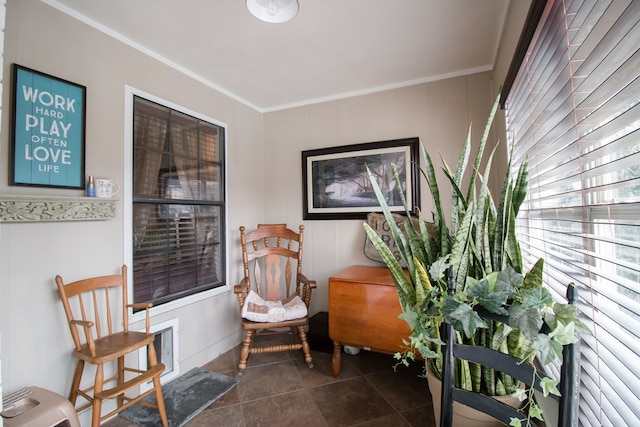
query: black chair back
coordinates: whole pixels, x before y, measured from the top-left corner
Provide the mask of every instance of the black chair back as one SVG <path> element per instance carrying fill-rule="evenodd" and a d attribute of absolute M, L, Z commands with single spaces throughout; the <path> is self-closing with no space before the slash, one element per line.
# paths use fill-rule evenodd
<path fill-rule="evenodd" d="M 519 358 L 485 347 L 459 344 L 455 343 L 455 331 L 453 325 L 445 321 L 443 338 L 446 344 L 443 356 L 443 369 L 440 423 L 440 427 L 451 427 L 453 420 L 453 402 L 457 401 L 465 405 L 487 414 L 508 426 L 512 417 L 523 419 L 526 415 L 512 407 L 484 394 L 468 391 L 455 387 L 454 377 L 455 359 L 465 359 L 506 374 L 530 386 L 541 392 L 540 379 L 548 376 L 545 372 L 526 362 L 522 362 Z M 561 367 L 559 389 L 561 396 L 548 395 L 559 401 L 558 426 L 578 426 L 579 349 L 577 343 L 565 345 L 563 349 L 563 363 Z M 508 317 L 498 315 L 482 310 L 476 310 L 481 318 L 508 323 Z M 448 293 L 453 296 L 456 286 L 452 267 L 447 271 L 448 279 Z M 571 283 L 567 289 L 567 301 L 573 305 L 577 299 L 577 291 Z M 531 384 L 533 377 L 535 382 Z"/>

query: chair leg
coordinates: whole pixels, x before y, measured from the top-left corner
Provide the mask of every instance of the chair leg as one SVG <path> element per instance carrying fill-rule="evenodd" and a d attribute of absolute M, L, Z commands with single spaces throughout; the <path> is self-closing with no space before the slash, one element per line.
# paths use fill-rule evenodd
<path fill-rule="evenodd" d="M 85 362 L 83 360 L 79 359 L 77 363 L 69 395 L 69 400 L 75 407 L 83 371 Z"/>
<path fill-rule="evenodd" d="M 247 365 L 247 360 L 249 355 L 250 347 L 254 337 L 255 331 L 251 330 L 247 330 L 245 334 L 245 338 L 243 342 L 243 346 L 241 350 L 239 363 L 238 370 L 238 377 L 240 377 Z"/>
<path fill-rule="evenodd" d="M 313 368 L 313 363 L 310 351 L 310 347 L 308 343 L 306 333 L 304 329 L 304 326 L 298 326 L 298 329 L 301 342 L 303 347 L 303 351 L 305 356 L 305 361 L 309 367 L 309 368 Z"/>
<path fill-rule="evenodd" d="M 162 391 L 160 378 L 159 374 L 153 377 L 153 382 L 156 396 L 157 406 L 162 423 L 163 427 L 168 427 L 168 421 L 167 417 L 165 404 Z M 157 365 L 157 357 L 153 343 L 149 343 L 147 352 L 151 367 Z"/>
<path fill-rule="evenodd" d="M 101 411 L 101 406 L 102 400 L 95 398 L 95 395 L 103 391 L 104 382 L 104 378 L 103 365 L 101 364 L 96 365 L 96 370 L 94 386 L 94 393 L 92 413 L 92 427 L 100 427 Z"/>
<path fill-rule="evenodd" d="M 290 328 L 294 341 L 299 339 L 299 334 L 298 327 L 291 326 Z"/>
<path fill-rule="evenodd" d="M 124 376 L 125 370 L 124 372 L 125 365 L 124 360 L 124 356 L 122 356 L 117 359 L 118 379 L 117 384 L 120 385 L 124 383 L 125 381 L 125 374 Z M 121 394 L 117 396 L 117 402 L 118 408 L 122 407 L 124 404 L 124 393 Z"/>

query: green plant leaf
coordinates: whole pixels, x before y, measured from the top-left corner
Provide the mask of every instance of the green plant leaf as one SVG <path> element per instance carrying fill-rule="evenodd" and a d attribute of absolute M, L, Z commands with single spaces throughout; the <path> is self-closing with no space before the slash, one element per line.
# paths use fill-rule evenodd
<path fill-rule="evenodd" d="M 576 331 L 582 333 L 591 334 L 591 330 L 579 319 L 577 312 L 577 308 L 575 305 L 558 303 L 553 303 L 553 313 L 545 315 L 545 322 L 550 328 L 552 330 L 556 328 L 558 322 L 566 325 L 573 321 Z"/>
<path fill-rule="evenodd" d="M 419 317 L 418 313 L 414 311 L 409 308 L 405 308 L 402 313 L 400 313 L 397 317 L 405 321 L 411 330 L 415 330 L 417 327 L 419 321 Z"/>
<path fill-rule="evenodd" d="M 415 347 L 422 357 L 426 359 L 428 358 L 432 358 L 436 357 L 438 353 L 430 348 L 429 346 L 425 344 L 424 345 L 422 341 L 420 342 L 415 343 Z"/>
<path fill-rule="evenodd" d="M 522 427 L 522 421 L 519 419 L 511 416 L 509 426 L 512 427 Z"/>
<path fill-rule="evenodd" d="M 545 366 L 556 361 L 562 360 L 562 345 L 554 341 L 546 334 L 538 334 L 531 344 L 532 349 L 536 350 L 541 364 Z"/>
<path fill-rule="evenodd" d="M 497 273 L 496 286 L 497 289 L 511 289 L 512 292 L 521 287 L 523 280 L 523 276 L 511 267 L 507 267 Z"/>
<path fill-rule="evenodd" d="M 538 288 L 542 287 L 543 281 L 544 258 L 539 258 L 532 268 L 526 273 L 522 286 L 523 290 Z"/>
<path fill-rule="evenodd" d="M 509 324 L 514 328 L 520 329 L 524 335 L 530 339 L 534 339 L 538 334 L 543 323 L 541 312 L 535 308 L 527 308 L 518 302 L 509 307 L 508 311 L 509 313 Z"/>
<path fill-rule="evenodd" d="M 430 292 L 431 288 L 431 284 L 428 277 L 424 267 L 419 259 L 414 255 L 413 260 L 414 260 L 415 272 L 414 279 L 416 295 L 416 303 L 420 305 L 425 301 L 426 295 Z"/>
<path fill-rule="evenodd" d="M 529 358 L 531 340 L 525 337 L 521 330 L 516 329 L 511 331 L 508 336 L 507 341 L 508 349 L 508 354 L 515 356 L 522 360 L 527 360 L 528 356 Z"/>
<path fill-rule="evenodd" d="M 477 299 L 477 303 L 491 312 L 502 315 L 507 315 L 508 311 L 503 307 L 514 288 L 506 281 L 498 282 L 491 286 L 490 281 L 485 277 L 478 282 L 475 286 L 467 286 L 465 290 L 468 296 Z"/>
<path fill-rule="evenodd" d="M 429 268 L 429 273 L 433 279 L 439 281 L 444 280 L 446 271 L 451 265 L 449 262 L 450 255 L 446 255 L 433 262 Z"/>
<path fill-rule="evenodd" d="M 457 276 L 457 285 L 459 289 L 463 287 L 466 276 L 467 266 L 465 265 L 468 259 L 468 255 L 467 246 L 469 245 L 472 234 L 472 228 L 475 212 L 473 203 L 470 203 L 462 219 L 451 250 L 451 256 L 450 261 L 454 268 Z"/>
<path fill-rule="evenodd" d="M 371 241 L 374 247 L 388 267 L 395 282 L 400 301 L 402 307 L 409 306 L 413 306 L 415 303 L 415 291 L 411 282 L 407 277 L 397 260 L 387 245 L 382 240 L 378 234 L 366 223 L 363 223 L 363 226 L 367 235 Z"/>
<path fill-rule="evenodd" d="M 429 236 L 425 241 L 422 236 L 422 227 L 426 228 L 428 225 L 418 224 L 417 229 L 415 222 L 419 222 L 423 220 L 421 215 L 416 219 L 406 216 L 402 222 L 402 229 L 406 234 L 406 239 L 408 243 L 409 249 L 413 259 L 418 258 L 424 266 L 429 265 L 433 260 Z"/>
<path fill-rule="evenodd" d="M 540 385 L 542 389 L 544 397 L 546 397 L 550 394 L 558 396 L 561 396 L 561 394 L 557 387 L 558 383 L 557 381 L 549 377 L 544 376 L 540 381 Z"/>
<path fill-rule="evenodd" d="M 451 172 L 448 168 L 444 167 L 442 169 L 445 175 L 448 179 L 451 185 L 453 201 L 455 205 L 456 219 L 460 209 L 464 211 L 467 207 L 468 201 L 465 197 L 455 177 L 451 175 Z M 452 226 L 452 232 L 455 233 L 456 232 L 456 228 Z"/>
<path fill-rule="evenodd" d="M 519 388 L 515 390 L 511 395 L 516 398 L 521 402 L 527 399 L 528 399 L 528 395 L 525 389 L 523 388 Z"/>
<path fill-rule="evenodd" d="M 423 216 L 421 211 L 418 211 L 418 220 L 420 237 L 421 241 L 420 246 L 424 252 L 424 265 L 426 266 L 434 262 L 439 255 L 437 255 L 438 251 L 437 249 L 434 249 L 435 243 L 435 237 L 436 233 L 435 228 L 433 224 L 427 224 Z"/>
<path fill-rule="evenodd" d="M 455 300 L 455 298 L 447 297 L 443 309 L 445 319 L 452 324 L 453 324 L 455 329 L 464 333 L 466 337 L 471 337 L 478 328 L 486 328 L 487 324 L 482 319 L 473 309 L 470 305 Z"/>
<path fill-rule="evenodd" d="M 530 418 L 534 418 L 543 421 L 545 420 L 542 417 L 542 410 L 536 403 L 532 403 L 529 408 L 528 413 L 528 414 Z"/>
<path fill-rule="evenodd" d="M 426 181 L 429 187 L 435 210 L 434 215 L 434 223 L 436 230 L 436 236 L 438 247 L 440 254 L 445 255 L 449 253 L 449 232 L 444 217 L 441 200 L 434 167 L 429 154 L 424 145 L 421 145 L 424 162 L 424 168 L 421 168 L 420 170 Z"/>
<path fill-rule="evenodd" d="M 575 334 L 575 323 L 572 321 L 565 325 L 558 323 L 556 327 L 549 335 L 552 340 L 562 345 L 572 344 L 576 342 L 577 338 Z"/>
<path fill-rule="evenodd" d="M 527 189 L 528 183 L 528 159 L 526 156 L 519 168 L 515 184 L 513 190 L 512 205 L 514 213 L 514 216 L 517 216 L 519 209 L 523 202 L 526 196 Z"/>
<path fill-rule="evenodd" d="M 501 322 L 492 322 L 493 326 L 493 332 L 490 343 L 488 343 L 490 348 L 499 351 L 508 352 L 508 348 L 506 344 L 507 338 L 510 333 L 513 329 L 508 325 Z"/>
<path fill-rule="evenodd" d="M 475 236 L 476 250 L 480 257 L 480 264 L 484 270 L 483 273 L 492 271 L 491 264 L 491 252 L 489 234 L 489 227 L 490 217 L 493 213 L 492 210 L 493 204 L 492 195 L 484 178 L 489 176 L 493 158 L 496 148 L 499 146 L 496 144 L 491 152 L 486 164 L 484 174 L 478 174 L 481 184 L 481 190 L 476 204 L 477 208 L 476 221 L 476 234 Z"/>
<path fill-rule="evenodd" d="M 508 265 L 511 265 L 517 272 L 521 273 L 523 270 L 523 262 L 520 247 L 516 235 L 516 215 L 512 206 L 508 206 L 508 219 L 505 230 L 506 232 L 506 236 L 504 241 L 505 247 L 505 254 L 509 259 Z"/>
<path fill-rule="evenodd" d="M 496 210 L 495 230 L 492 230 L 493 242 L 492 262 L 494 270 L 501 270 L 506 267 L 505 262 L 505 234 L 508 227 L 509 216 L 507 207 L 510 207 L 511 194 L 510 173 L 513 153 L 512 150 L 509 154 L 505 178 L 504 177 L 499 203 Z"/>
<path fill-rule="evenodd" d="M 492 108 L 485 124 L 485 127 L 483 132 L 475 159 L 473 170 L 474 172 L 471 176 L 469 187 L 469 191 L 467 195 L 467 199 L 470 199 L 472 190 L 475 189 L 475 184 L 476 172 L 479 171 L 480 166 L 486 145 L 497 109 L 498 109 L 500 95 L 498 94 L 495 99 Z M 488 173 L 489 166 L 491 163 L 491 159 L 487 164 L 487 168 L 486 172 L 484 176 L 489 176 Z"/>
<path fill-rule="evenodd" d="M 549 291 L 545 288 L 537 288 L 525 290 L 520 292 L 519 295 L 521 299 L 522 306 L 526 309 L 532 308 L 540 310 L 547 307 L 551 306 L 553 302 L 553 298 Z"/>
<path fill-rule="evenodd" d="M 445 175 L 450 181 L 452 191 L 451 210 L 451 218 L 450 222 L 451 232 L 454 236 L 458 232 L 459 220 L 461 213 L 467 210 L 467 205 L 470 198 L 465 198 L 465 197 L 461 190 L 462 181 L 470 153 L 471 144 L 470 140 L 471 132 L 471 127 L 470 125 L 466 139 L 461 152 L 458 158 L 455 175 L 453 175 L 444 158 L 440 155 L 442 165 L 442 169 Z"/>
<path fill-rule="evenodd" d="M 453 183 L 459 188 L 462 184 L 463 177 L 467 167 L 468 160 L 470 155 L 471 147 L 471 132 L 473 126 L 469 125 L 467 135 L 457 162 L 456 169 L 455 177 Z M 460 198 L 465 199 L 464 195 L 461 195 Z M 469 199 L 469 197 L 466 198 Z"/>
<path fill-rule="evenodd" d="M 410 207 L 407 202 L 405 196 L 404 191 L 398 191 L 401 202 L 405 210 L 405 213 L 409 219 L 411 215 L 410 211 Z M 392 162 L 391 166 L 395 182 L 398 189 L 402 189 L 403 187 L 402 183 L 397 171 L 396 165 Z M 526 186 L 525 189 L 526 192 Z"/>
<path fill-rule="evenodd" d="M 391 230 L 393 238 L 398 250 L 410 272 L 413 272 L 413 267 L 411 253 L 406 237 L 398 225 L 378 185 L 377 181 L 368 166 L 366 166 L 368 176 L 377 199 L 387 222 Z M 405 210 L 408 209 L 405 204 Z M 378 251 L 378 247 L 374 246 Z"/>

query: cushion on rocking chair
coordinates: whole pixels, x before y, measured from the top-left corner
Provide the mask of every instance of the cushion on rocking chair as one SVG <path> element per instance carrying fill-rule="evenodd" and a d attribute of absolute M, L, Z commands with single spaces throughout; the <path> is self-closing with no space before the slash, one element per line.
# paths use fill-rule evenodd
<path fill-rule="evenodd" d="M 284 301 L 269 301 L 262 299 L 255 291 L 250 291 L 244 302 L 242 310 L 242 317 L 248 320 L 256 322 L 277 322 L 301 318 L 307 316 L 307 307 L 298 295 L 288 298 Z"/>

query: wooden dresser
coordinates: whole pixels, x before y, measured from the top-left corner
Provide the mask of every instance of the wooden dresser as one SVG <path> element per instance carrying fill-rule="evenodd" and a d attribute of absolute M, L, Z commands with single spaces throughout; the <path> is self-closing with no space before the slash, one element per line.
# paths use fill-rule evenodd
<path fill-rule="evenodd" d="M 403 339 L 408 337 L 410 330 L 406 322 L 396 317 L 401 313 L 401 309 L 394 282 L 387 267 L 353 266 L 329 278 L 329 336 L 334 341 L 333 364 L 333 375 L 337 376 L 340 372 L 341 358 L 341 345 L 350 345 L 368 350 L 392 354 L 404 349 Z"/>

